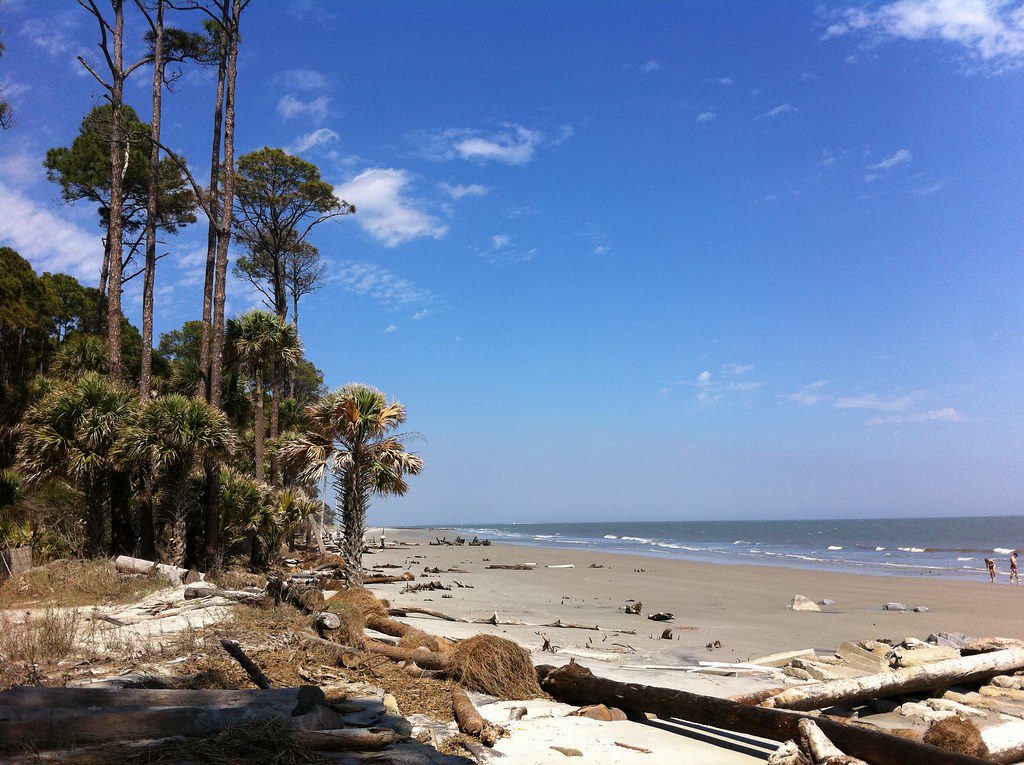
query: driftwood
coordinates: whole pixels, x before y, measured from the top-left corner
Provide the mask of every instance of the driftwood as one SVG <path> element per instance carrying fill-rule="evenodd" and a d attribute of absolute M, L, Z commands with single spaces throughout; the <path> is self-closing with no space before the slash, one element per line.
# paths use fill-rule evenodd
<path fill-rule="evenodd" d="M 364 577 L 363 585 L 374 584 L 382 584 L 413 581 L 417 577 L 411 572 L 408 571 L 400 575 L 393 576 L 389 575 L 371 576 Z"/>
<path fill-rule="evenodd" d="M 405 616 L 411 613 L 423 614 L 447 621 L 459 623 L 484 624 L 495 626 L 521 626 L 535 628 L 558 628 L 613 632 L 623 634 L 635 635 L 637 630 L 628 630 L 612 628 L 604 628 L 597 625 L 589 625 L 563 622 L 557 619 L 553 622 L 547 623 L 529 623 L 517 620 L 507 621 L 500 620 L 496 612 L 486 619 L 479 619 L 473 620 L 456 617 L 432 609 L 417 607 L 398 607 L 389 609 L 389 615 L 396 616 Z M 384 630 L 377 630 L 390 634 Z"/>
<path fill-rule="evenodd" d="M 58 687 L 19 686 L 0 692 L 0 708 L 67 708 L 79 710 L 91 707 L 197 707 L 211 706 L 226 707 L 253 705 L 268 707 L 295 707 L 297 692 L 296 688 L 284 688 L 264 690 L 218 690 Z"/>
<path fill-rule="evenodd" d="M 184 594 L 184 600 L 192 600 L 210 597 L 218 597 L 247 605 L 258 606 L 264 605 L 267 597 L 265 592 L 257 592 L 228 590 L 206 586 L 193 586 L 186 587 Z"/>
<path fill-rule="evenodd" d="M 460 732 L 476 737 L 486 746 L 493 747 L 501 735 L 501 731 L 483 719 L 464 690 L 456 686 L 452 690 L 452 710 Z"/>
<path fill-rule="evenodd" d="M 325 605 L 323 590 L 316 586 L 302 581 L 291 581 L 278 578 L 272 578 L 267 582 L 266 593 L 277 603 L 288 603 L 306 612 L 311 613 L 323 610 Z"/>
<path fill-rule="evenodd" d="M 836 705 L 848 705 L 870 699 L 934 689 L 957 684 L 965 684 L 1024 668 L 1024 648 L 1011 648 L 973 656 L 939 661 L 928 664 L 854 678 L 814 683 L 788 689 L 763 701 L 761 706 L 805 711 Z"/>
<path fill-rule="evenodd" d="M 822 732 L 815 722 L 809 719 L 801 719 L 798 724 L 805 751 L 807 751 L 816 765 L 866 765 L 863 760 L 848 756 L 836 747 Z"/>
<path fill-rule="evenodd" d="M 798 724 L 801 719 L 814 719 L 825 735 L 843 751 L 872 765 L 904 765 L 908 763 L 927 763 L 931 765 L 982 765 L 985 760 L 952 752 L 919 742 L 900 738 L 866 728 L 851 726 L 824 718 L 813 718 L 805 714 L 742 704 L 731 700 L 701 695 L 679 690 L 614 681 L 594 676 L 589 670 L 573 662 L 557 669 L 539 668 L 539 673 L 544 672 L 542 688 L 558 700 L 579 705 L 602 703 L 639 714 L 649 712 L 664 717 L 673 717 L 779 741 L 796 740 L 800 735 Z"/>
<path fill-rule="evenodd" d="M 497 570 L 527 570 L 532 571 L 536 566 L 524 564 L 492 564 L 485 567 L 488 569 Z"/>
<path fill-rule="evenodd" d="M 221 646 L 240 664 L 252 681 L 260 688 L 265 690 L 273 687 L 272 683 L 259 666 L 249 657 L 245 653 L 240 644 L 236 641 L 228 639 L 221 639 Z"/>
<path fill-rule="evenodd" d="M 128 573 L 148 575 L 158 575 L 165 578 L 175 585 L 195 583 L 203 578 L 197 571 L 123 555 L 117 557 L 114 561 L 115 569 L 122 573 Z"/>
<path fill-rule="evenodd" d="M 311 750 L 328 752 L 349 751 L 378 751 L 406 739 L 390 728 L 344 728 L 328 730 L 299 730 L 292 732 L 292 739 L 299 745 Z"/>
<path fill-rule="evenodd" d="M 390 608 L 387 613 L 391 616 L 406 616 L 409 614 L 421 614 L 431 616 L 446 621 L 452 622 L 469 623 L 469 620 L 456 617 L 432 609 L 412 606 L 397 608 Z"/>
<path fill-rule="evenodd" d="M 412 662 L 424 669 L 431 670 L 449 670 L 449 660 L 443 653 L 420 649 L 414 649 L 390 645 L 376 641 L 367 641 L 364 650 L 368 653 L 378 654 L 398 662 Z"/>

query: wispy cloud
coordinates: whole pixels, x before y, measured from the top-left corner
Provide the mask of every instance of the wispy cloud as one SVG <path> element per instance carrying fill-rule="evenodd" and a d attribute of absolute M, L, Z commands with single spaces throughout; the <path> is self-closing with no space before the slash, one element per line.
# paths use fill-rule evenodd
<path fill-rule="evenodd" d="M 896 415 L 875 417 L 868 420 L 868 424 L 874 426 L 886 424 L 935 422 L 964 422 L 967 418 L 964 413 L 952 407 L 944 408 L 922 412 Z"/>
<path fill-rule="evenodd" d="M 768 118 L 773 118 L 787 113 L 794 112 L 795 108 L 789 103 L 783 103 L 757 116 L 759 119 Z"/>
<path fill-rule="evenodd" d="M 20 29 L 20 34 L 25 37 L 33 44 L 52 56 L 56 57 L 69 52 L 76 46 L 71 34 L 77 25 L 76 17 L 65 13 L 61 13 L 44 18 L 32 18 L 27 20 Z"/>
<path fill-rule="evenodd" d="M 421 153 L 428 158 L 438 160 L 462 159 L 483 164 L 494 162 L 511 165 L 523 165 L 534 159 L 537 149 L 545 145 L 558 145 L 573 135 L 571 126 L 562 126 L 557 137 L 549 138 L 541 131 L 514 124 L 505 123 L 501 130 L 489 132 L 466 128 L 454 128 L 428 134 L 420 133 L 413 136 L 414 140 L 421 145 Z"/>
<path fill-rule="evenodd" d="M 281 79 L 286 88 L 296 90 L 312 91 L 321 90 L 327 88 L 329 81 L 326 75 L 316 70 L 299 68 L 295 69 L 288 69 L 282 74 Z"/>
<path fill-rule="evenodd" d="M 456 200 L 466 197 L 481 197 L 487 194 L 488 188 L 480 184 L 453 185 L 442 181 L 438 186 Z"/>
<path fill-rule="evenodd" d="M 906 149 L 900 149 L 889 156 L 877 163 L 869 166 L 869 170 L 887 170 L 898 165 L 912 161 L 912 155 L 910 151 Z"/>
<path fill-rule="evenodd" d="M 812 406 L 831 397 L 822 390 L 830 384 L 827 380 L 820 380 L 804 386 L 797 391 L 786 396 L 790 400 L 804 406 Z"/>
<path fill-rule="evenodd" d="M 527 249 L 517 246 L 513 237 L 506 234 L 500 233 L 491 236 L 489 246 L 478 251 L 479 255 L 494 263 L 508 263 L 528 261 L 534 259 L 538 253 L 537 247 Z"/>
<path fill-rule="evenodd" d="M 662 69 L 662 65 L 660 61 L 654 60 L 647 60 L 641 67 L 642 71 L 649 73 L 658 71 Z"/>
<path fill-rule="evenodd" d="M 0 241 L 10 246 L 31 262 L 37 271 L 66 272 L 91 283 L 98 276 L 102 252 L 102 245 L 98 232 L 90 232 L 46 209 L 17 190 L 0 181 L 0 236 Z"/>
<path fill-rule="evenodd" d="M 697 122 L 702 123 L 710 122 L 718 116 L 716 110 L 712 107 L 699 113 L 695 118 Z"/>
<path fill-rule="evenodd" d="M 940 191 L 946 184 L 946 180 L 940 180 L 925 186 L 912 189 L 912 193 L 921 196 L 930 196 Z"/>
<path fill-rule="evenodd" d="M 837 13 L 824 33 L 823 40 L 857 33 L 867 35 L 874 39 L 934 40 L 959 46 L 970 57 L 1000 69 L 1016 67 L 1024 63 L 1024 7 L 1015 0 L 897 0 L 883 4 L 851 7 Z"/>
<path fill-rule="evenodd" d="M 415 321 L 419 321 L 425 318 L 435 312 L 430 309 L 423 309 L 413 314 L 412 319 Z"/>
<path fill-rule="evenodd" d="M 310 149 L 339 139 L 339 134 L 333 130 L 326 128 L 319 128 L 311 132 L 301 135 L 288 147 L 288 151 L 293 154 L 304 152 Z"/>
<path fill-rule="evenodd" d="M 330 103 L 330 98 L 326 96 L 320 96 L 309 101 L 305 101 L 290 93 L 283 96 L 277 104 L 277 110 L 283 118 L 288 119 L 307 118 L 314 122 L 322 122 L 328 114 Z"/>
<path fill-rule="evenodd" d="M 908 409 L 916 403 L 921 397 L 919 393 L 887 398 L 871 394 L 856 396 L 837 397 L 833 403 L 833 409 L 856 409 L 886 411 L 903 411 Z"/>
<path fill-rule="evenodd" d="M 397 276 L 384 266 L 368 262 L 342 261 L 329 275 L 329 281 L 340 284 L 346 291 L 371 298 L 386 308 L 400 308 L 431 301 L 435 298 L 430 291 L 419 287 L 409 280 Z"/>
<path fill-rule="evenodd" d="M 355 218 L 364 230 L 387 247 L 393 247 L 420 238 L 440 238 L 447 233 L 449 227 L 422 207 L 421 203 L 407 194 L 413 177 L 406 169 L 376 168 L 366 170 L 351 180 L 335 187 L 335 192 L 338 197 L 356 205 L 357 211 Z"/>
<path fill-rule="evenodd" d="M 717 78 L 713 78 L 711 81 L 719 85 L 724 86 L 731 86 L 735 84 L 734 78 L 730 77 L 719 77 Z"/>
<path fill-rule="evenodd" d="M 723 372 L 718 375 L 714 374 L 709 370 L 703 370 L 695 380 L 685 380 L 681 383 L 686 386 L 698 389 L 697 400 L 706 403 L 710 403 L 721 399 L 730 393 L 739 392 L 747 392 L 763 388 L 763 383 L 758 381 L 738 380 L 733 378 L 753 370 L 753 365 L 745 364 L 725 364 L 722 368 Z"/>
<path fill-rule="evenodd" d="M 398 327 L 397 325 L 392 323 L 387 326 L 383 331 L 383 334 L 389 334 L 397 331 Z"/>

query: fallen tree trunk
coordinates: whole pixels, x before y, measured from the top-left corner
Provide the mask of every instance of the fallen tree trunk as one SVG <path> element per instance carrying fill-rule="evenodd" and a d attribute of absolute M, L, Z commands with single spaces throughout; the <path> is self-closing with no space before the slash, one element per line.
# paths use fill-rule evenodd
<path fill-rule="evenodd" d="M 407 606 L 409 607 L 391 608 L 387 611 L 390 616 L 406 616 L 409 614 L 421 614 L 434 617 L 445 621 L 463 623 L 470 623 L 470 620 L 456 617 L 432 609 L 413 606 Z"/>
<path fill-rule="evenodd" d="M 499 731 L 484 720 L 467 695 L 462 689 L 456 686 L 452 688 L 452 711 L 460 732 L 476 737 L 486 746 L 493 747 L 497 741 L 500 735 Z"/>
<path fill-rule="evenodd" d="M 254 606 L 263 606 L 267 597 L 266 592 L 253 592 L 229 590 L 206 586 L 187 586 L 183 595 L 185 600 L 192 600 L 210 597 L 219 597 L 239 603 Z"/>
<path fill-rule="evenodd" d="M 849 705 L 870 699 L 934 689 L 952 685 L 973 683 L 997 675 L 1024 668 L 1024 648 L 1011 648 L 963 658 L 945 660 L 856 678 L 819 682 L 788 689 L 761 702 L 763 707 L 806 711 L 836 705 Z"/>
<path fill-rule="evenodd" d="M 931 765 L 982 765 L 987 761 L 918 742 L 799 713 L 742 704 L 727 699 L 711 697 L 672 689 L 613 681 L 595 676 L 585 668 L 572 662 L 566 666 L 548 671 L 541 684 L 543 689 L 559 700 L 579 705 L 602 703 L 639 714 L 649 712 L 664 717 L 672 717 L 779 741 L 800 739 L 799 723 L 801 719 L 814 719 L 825 735 L 843 751 L 872 765 L 904 765 L 908 763 L 927 763 Z"/>
<path fill-rule="evenodd" d="M 287 705 L 288 701 L 294 706 L 297 695 L 296 688 L 286 688 L 263 690 L 200 690 L 178 689 L 103 688 L 19 686 L 0 692 L 0 707 L 70 709 L 78 711 L 87 707 L 192 707 L 215 706 L 227 707 L 253 705 L 272 706 L 276 704 Z"/>
<path fill-rule="evenodd" d="M 202 575 L 195 571 L 152 561 L 121 555 L 114 560 L 115 569 L 119 572 L 147 575 L 158 575 L 167 579 L 173 584 L 177 585 L 194 583 L 203 579 Z"/>
<path fill-rule="evenodd" d="M 866 765 L 864 761 L 847 755 L 836 747 L 811 719 L 801 719 L 798 724 L 805 751 L 807 751 L 816 765 Z"/>
<path fill-rule="evenodd" d="M 221 646 L 239 663 L 250 678 L 260 689 L 270 689 L 273 687 L 272 683 L 259 666 L 249 657 L 245 653 L 240 644 L 236 641 L 228 639 L 221 639 Z"/>
<path fill-rule="evenodd" d="M 380 576 L 370 576 L 364 577 L 363 585 L 374 584 L 382 584 L 413 581 L 417 577 L 411 572 L 405 572 L 404 574 L 395 576 L 384 575 Z"/>
<path fill-rule="evenodd" d="M 535 566 L 524 564 L 491 564 L 486 567 L 487 569 L 496 570 L 534 570 Z"/>
<path fill-rule="evenodd" d="M 434 670 L 448 670 L 450 666 L 448 659 L 444 654 L 420 649 L 413 649 L 397 646 L 393 646 L 375 641 L 366 641 L 365 652 L 381 655 L 398 662 L 405 661 L 415 663 L 423 669 Z"/>
<path fill-rule="evenodd" d="M 386 728 L 344 728 L 338 729 L 315 731 L 298 730 L 292 733 L 292 739 L 299 745 L 310 750 L 329 752 L 358 751 L 378 751 L 406 739 L 393 730 Z"/>

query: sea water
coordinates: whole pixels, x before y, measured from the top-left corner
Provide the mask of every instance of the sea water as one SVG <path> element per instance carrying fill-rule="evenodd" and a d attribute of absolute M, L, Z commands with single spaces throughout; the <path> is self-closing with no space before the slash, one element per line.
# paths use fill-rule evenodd
<path fill-rule="evenodd" d="M 620 522 L 459 526 L 459 533 L 514 544 L 670 557 L 712 562 L 769 565 L 860 572 L 869 574 L 987 579 L 985 557 L 995 558 L 1003 582 L 1009 572 L 1009 554 L 1019 547 L 1024 552 L 1024 518 L 1015 516 L 888 519 L 673 522 Z"/>

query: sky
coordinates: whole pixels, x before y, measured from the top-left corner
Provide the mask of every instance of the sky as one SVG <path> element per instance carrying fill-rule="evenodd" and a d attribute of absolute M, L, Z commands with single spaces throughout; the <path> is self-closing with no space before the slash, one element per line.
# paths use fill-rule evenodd
<path fill-rule="evenodd" d="M 371 524 L 860 517 L 1015 514 L 1024 500 L 1024 356 L 1024 260 L 1021 256 L 1024 164 L 1024 2 L 1000 0 L 901 0 L 853 4 L 809 2 L 366 2 L 253 0 L 243 19 L 237 137 L 239 153 L 275 145 L 315 163 L 358 214 L 320 226 L 311 237 L 329 263 L 327 284 L 301 306 L 299 328 L 308 353 L 333 387 L 356 381 L 373 384 L 404 403 L 426 467 L 404 498 L 374 501 Z M 14 247 L 39 270 L 64 270 L 94 285 L 102 252 L 96 212 L 85 204 L 64 205 L 40 166 L 47 147 L 68 145 L 102 93 L 74 57 L 98 61 L 96 23 L 71 0 L 0 1 L 0 85 L 15 108 L 16 126 L 0 135 L 0 244 Z M 157 278 L 157 333 L 200 316 L 205 222 L 166 240 Z M 207 173 L 214 96 L 211 72 L 187 68 L 165 100 L 163 135 L 203 177 Z M 151 73 L 141 68 L 126 85 L 126 99 L 147 119 Z M 259 301 L 244 285 L 231 282 L 227 308 L 237 314 Z M 141 52 L 142 21 L 128 3 L 128 58 Z M 124 305 L 139 322 L 139 285 L 129 285 Z M 199 17 L 175 12 L 167 22 L 195 28 Z"/>

